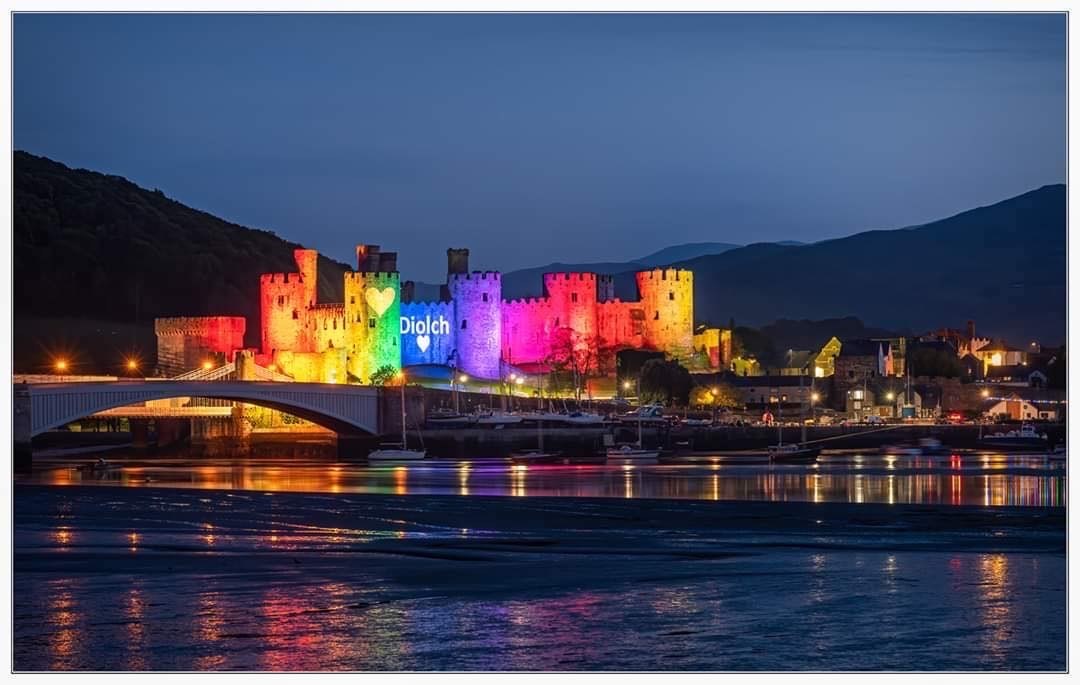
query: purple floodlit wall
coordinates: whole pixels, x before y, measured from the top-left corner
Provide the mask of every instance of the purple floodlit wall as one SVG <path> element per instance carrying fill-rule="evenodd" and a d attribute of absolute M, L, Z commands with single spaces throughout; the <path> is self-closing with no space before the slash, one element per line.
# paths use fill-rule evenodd
<path fill-rule="evenodd" d="M 467 373 L 480 378 L 495 379 L 500 377 L 501 367 L 500 361 L 502 337 L 501 330 L 502 323 L 501 276 L 498 272 L 477 272 L 448 275 L 448 285 L 454 309 L 454 320 L 453 333 L 456 339 L 456 366 Z"/>

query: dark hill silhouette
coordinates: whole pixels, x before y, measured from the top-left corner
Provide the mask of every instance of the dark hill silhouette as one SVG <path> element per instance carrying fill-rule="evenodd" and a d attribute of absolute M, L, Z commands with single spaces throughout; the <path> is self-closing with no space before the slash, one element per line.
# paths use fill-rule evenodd
<path fill-rule="evenodd" d="M 966 319 L 975 319 L 980 331 L 1018 341 L 1029 338 L 1051 343 L 1064 342 L 1066 313 L 1066 186 L 1053 184 L 998 203 L 923 225 L 898 230 L 877 230 L 801 246 L 759 244 L 677 263 L 695 271 L 695 317 L 720 321 L 733 317 L 742 324 L 761 325 L 779 318 L 817 319 L 852 316 L 896 329 L 924 330 L 944 326 L 961 327 Z"/>
<path fill-rule="evenodd" d="M 248 229 L 178 203 L 158 191 L 145 190 L 121 177 L 70 168 L 46 158 L 14 152 L 14 312 L 16 320 L 64 318 L 116 322 L 151 332 L 154 317 L 216 314 L 247 316 L 249 346 L 258 344 L 258 277 L 264 272 L 296 270 L 291 251 L 300 245 L 283 240 L 269 231 Z M 323 301 L 341 301 L 345 265 L 321 256 L 319 264 L 319 294 Z M 41 342 L 16 337 L 16 369 L 34 370 Z M 42 331 L 41 326 L 29 326 L 31 330 Z M 98 355 L 91 349 L 90 362 Z"/>

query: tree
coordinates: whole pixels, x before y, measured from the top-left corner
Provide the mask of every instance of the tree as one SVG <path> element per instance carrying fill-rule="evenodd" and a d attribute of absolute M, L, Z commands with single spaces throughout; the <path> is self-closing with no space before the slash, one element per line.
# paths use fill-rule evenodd
<path fill-rule="evenodd" d="M 657 359 L 647 361 L 642 367 L 640 378 L 641 395 L 643 400 L 668 404 L 688 404 L 692 383 L 691 376 L 688 370 L 677 362 Z"/>
<path fill-rule="evenodd" d="M 693 389 L 692 398 L 692 404 L 697 405 L 721 408 L 740 408 L 744 405 L 739 390 L 728 383 L 718 383 L 711 386 L 697 386 Z"/>
<path fill-rule="evenodd" d="M 384 386 L 395 385 L 398 379 L 398 375 L 399 371 L 392 365 L 388 364 L 380 367 L 373 372 L 370 379 L 371 385 L 380 386 Z"/>
<path fill-rule="evenodd" d="M 551 351 L 546 360 L 551 371 L 549 375 L 549 387 L 556 391 L 568 388 L 573 392 L 576 400 L 580 401 L 582 392 L 586 386 L 588 378 L 604 372 L 607 365 L 603 355 L 604 341 L 598 336 L 584 336 L 566 327 L 556 329 L 552 336 Z"/>

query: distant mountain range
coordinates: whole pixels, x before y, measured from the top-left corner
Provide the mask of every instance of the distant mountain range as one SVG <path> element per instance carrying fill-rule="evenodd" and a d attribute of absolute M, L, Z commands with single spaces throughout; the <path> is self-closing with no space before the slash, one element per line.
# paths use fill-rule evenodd
<path fill-rule="evenodd" d="M 695 271 L 695 314 L 699 322 L 761 326 L 774 321 L 853 317 L 890 330 L 918 331 L 976 320 L 979 332 L 1021 342 L 1029 337 L 1054 344 L 1065 340 L 1066 255 L 1065 186 L 1054 185 L 922 226 L 866 233 L 815 243 L 761 243 L 743 246 L 714 242 L 676 245 L 628 262 L 552 264 L 503 274 L 504 297 L 511 298 L 541 294 L 543 272 L 584 270 L 615 274 L 617 295 L 626 299 L 636 299 L 635 270 L 672 265 Z M 33 327 L 16 324 L 19 332 L 33 331 L 34 340 L 15 336 L 15 368 L 27 369 L 26 359 L 39 359 L 50 335 L 63 338 L 65 320 L 112 322 L 137 328 L 152 341 L 152 318 L 164 316 L 227 314 L 248 317 L 247 345 L 258 344 L 258 278 L 264 272 L 293 270 L 292 250 L 298 246 L 266 231 L 247 228 L 194 209 L 118 177 L 68 167 L 40 156 L 14 153 L 14 311 L 16 322 L 38 321 Z M 344 264 L 320 257 L 319 300 L 341 302 Z M 438 284 L 417 284 L 417 299 L 438 298 Z M 801 334 L 787 322 L 784 338 L 798 340 Z"/>

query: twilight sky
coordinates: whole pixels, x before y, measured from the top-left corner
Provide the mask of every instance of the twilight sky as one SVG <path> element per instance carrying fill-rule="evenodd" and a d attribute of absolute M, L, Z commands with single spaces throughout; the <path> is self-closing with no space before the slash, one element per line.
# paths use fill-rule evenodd
<path fill-rule="evenodd" d="M 706 241 L 820 240 L 865 230 L 923 223 L 1065 179 L 1066 15 L 15 15 L 14 26 L 14 146 L 77 167 L 117 174 L 233 222 L 271 230 L 352 265 L 352 245 L 366 241 L 399 251 L 403 277 L 441 282 L 448 246 L 471 247 L 473 268 L 509 270 L 551 262 L 631 259 L 675 243 Z"/>

